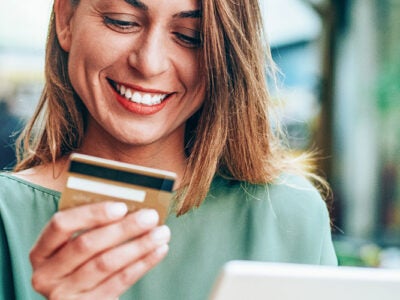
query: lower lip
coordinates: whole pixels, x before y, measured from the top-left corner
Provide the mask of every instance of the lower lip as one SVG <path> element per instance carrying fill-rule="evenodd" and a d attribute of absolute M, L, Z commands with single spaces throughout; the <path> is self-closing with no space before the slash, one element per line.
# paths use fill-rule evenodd
<path fill-rule="evenodd" d="M 163 109 L 169 99 L 169 96 L 160 103 L 155 105 L 150 106 L 142 104 L 139 104 L 128 100 L 113 89 L 114 93 L 116 96 L 117 101 L 127 110 L 133 113 L 141 115 L 150 115 L 155 114 Z"/>

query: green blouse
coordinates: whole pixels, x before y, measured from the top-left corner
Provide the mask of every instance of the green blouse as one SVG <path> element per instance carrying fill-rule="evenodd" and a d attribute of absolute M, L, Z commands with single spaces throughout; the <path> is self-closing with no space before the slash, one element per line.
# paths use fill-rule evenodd
<path fill-rule="evenodd" d="M 155 300 L 206 300 L 213 284 L 223 264 L 230 260 L 250 260 L 337 265 L 337 260 L 331 239 L 330 224 L 327 208 L 316 189 L 302 177 L 288 176 L 279 183 L 268 185 L 253 185 L 227 180 L 217 176 L 214 180 L 208 195 L 201 206 L 180 217 L 170 215 L 166 222 L 172 233 L 169 252 L 166 258 L 126 292 L 120 299 Z M 30 249 L 45 225 L 56 211 L 60 193 L 22 180 L 6 173 L 0 173 L 0 299 L 44 299 L 31 288 L 31 268 L 28 257 Z"/>

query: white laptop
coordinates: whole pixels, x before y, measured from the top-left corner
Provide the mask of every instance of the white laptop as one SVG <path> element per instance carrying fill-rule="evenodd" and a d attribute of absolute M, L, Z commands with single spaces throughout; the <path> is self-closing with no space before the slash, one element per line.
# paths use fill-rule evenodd
<path fill-rule="evenodd" d="M 400 300 L 400 269 L 383 269 L 352 267 L 317 266 L 307 265 L 243 261 L 231 261 L 225 265 L 213 289 L 210 300 Z"/>

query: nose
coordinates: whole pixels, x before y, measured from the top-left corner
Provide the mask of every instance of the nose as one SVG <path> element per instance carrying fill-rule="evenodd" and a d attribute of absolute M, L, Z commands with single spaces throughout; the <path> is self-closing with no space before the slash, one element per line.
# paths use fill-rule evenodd
<path fill-rule="evenodd" d="M 160 30 L 156 29 L 142 33 L 140 38 L 137 39 L 134 49 L 130 54 L 128 60 L 129 64 L 139 72 L 145 77 L 154 77 L 163 73 L 167 71 L 170 65 L 167 43 L 165 37 Z"/>

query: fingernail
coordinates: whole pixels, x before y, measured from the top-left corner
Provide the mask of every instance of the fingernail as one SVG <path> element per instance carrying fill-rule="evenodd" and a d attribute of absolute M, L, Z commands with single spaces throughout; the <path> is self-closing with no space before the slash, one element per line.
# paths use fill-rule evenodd
<path fill-rule="evenodd" d="M 158 227 L 152 231 L 151 235 L 151 239 L 158 244 L 160 244 L 160 245 L 168 242 L 170 238 L 170 230 L 166 225 L 162 225 L 164 226 Z"/>
<path fill-rule="evenodd" d="M 128 209 L 126 205 L 126 204 L 119 202 L 114 202 L 116 203 L 111 203 L 107 204 L 106 208 L 108 217 L 112 218 L 116 218 L 124 216 L 127 213 Z"/>
<path fill-rule="evenodd" d="M 138 211 L 136 217 L 137 222 L 140 226 L 145 227 L 153 226 L 157 224 L 159 219 L 158 213 L 155 210 L 151 209 L 145 209 Z"/>

